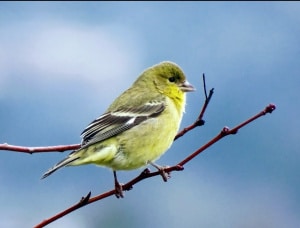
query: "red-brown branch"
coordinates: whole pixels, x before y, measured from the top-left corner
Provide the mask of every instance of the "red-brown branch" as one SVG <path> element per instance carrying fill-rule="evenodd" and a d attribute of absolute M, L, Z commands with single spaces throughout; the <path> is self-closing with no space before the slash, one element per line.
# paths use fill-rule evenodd
<path fill-rule="evenodd" d="M 33 154 L 33 153 L 50 152 L 63 152 L 69 150 L 75 150 L 80 148 L 80 144 L 66 145 L 51 146 L 41 147 L 28 147 L 11 145 L 4 143 L 5 144 L 0 144 L 0 150 L 5 150 L 19 152 Z"/>
<path fill-rule="evenodd" d="M 195 122 L 178 133 L 177 134 L 174 139 L 175 140 L 176 140 L 184 135 L 184 134 L 193 129 L 196 127 L 201 126 L 205 124 L 205 121 L 203 119 L 204 114 L 210 101 L 214 91 L 214 89 L 212 88 L 209 93 L 209 94 L 208 98 L 206 95 L 206 99 L 201 111 L 198 117 Z M 205 95 L 206 93 L 206 88 L 205 90 Z"/>
<path fill-rule="evenodd" d="M 276 108 L 274 104 L 269 104 L 265 109 L 254 116 L 243 122 L 230 130 L 228 127 L 224 127 L 220 133 L 215 137 L 197 150 L 191 154 L 186 158 L 180 162 L 178 164 L 165 169 L 165 172 L 170 173 L 173 171 L 179 171 L 183 170 L 183 166 L 197 156 L 206 149 L 224 137 L 233 134 L 237 134 L 238 130 L 258 118 L 268 113 L 272 113 Z M 91 193 L 89 192 L 87 196 L 83 197 L 78 203 L 48 219 L 45 220 L 34 227 L 37 228 L 41 228 L 62 217 L 84 206 L 115 194 L 115 189 L 109 191 L 91 198 L 90 197 Z M 156 176 L 162 174 L 157 171 L 152 173 L 149 169 L 145 169 L 141 174 L 127 183 L 122 186 L 124 190 L 128 190 L 132 189 L 133 185 L 134 185 L 143 180 L 150 177 Z"/>
<path fill-rule="evenodd" d="M 276 108 L 277 107 L 273 104 L 269 104 L 265 109 L 254 116 L 243 122 L 232 129 L 227 128 L 229 127 L 224 127 L 220 133 L 214 138 L 201 147 L 196 151 L 179 163 L 178 164 L 179 166 L 183 166 L 184 165 L 198 155 L 203 151 L 221 139 L 226 136 L 232 134 L 236 134 L 240 128 L 241 128 L 258 118 L 268 113 L 272 113 Z"/>

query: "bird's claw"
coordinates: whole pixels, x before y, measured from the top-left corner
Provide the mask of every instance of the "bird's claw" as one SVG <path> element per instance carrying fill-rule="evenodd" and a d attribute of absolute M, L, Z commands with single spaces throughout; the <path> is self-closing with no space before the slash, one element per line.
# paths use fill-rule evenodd
<path fill-rule="evenodd" d="M 118 198 L 124 198 L 124 196 L 122 184 L 121 184 L 117 182 L 115 182 L 115 196 Z"/>
<path fill-rule="evenodd" d="M 149 162 L 149 164 L 150 164 L 157 169 L 162 177 L 163 181 L 166 182 L 167 182 L 167 180 L 171 177 L 169 172 L 164 171 L 170 166 L 160 166 L 152 162 Z"/>
<path fill-rule="evenodd" d="M 166 181 L 171 177 L 170 173 L 165 171 L 166 168 L 168 168 L 168 166 L 163 166 L 165 167 L 161 167 L 157 170 L 160 172 L 160 176 L 161 175 L 164 182 L 168 182 Z"/>

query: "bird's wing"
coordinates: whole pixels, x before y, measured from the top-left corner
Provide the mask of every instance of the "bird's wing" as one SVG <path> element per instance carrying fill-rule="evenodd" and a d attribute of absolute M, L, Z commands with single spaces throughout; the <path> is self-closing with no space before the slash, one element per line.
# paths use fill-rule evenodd
<path fill-rule="evenodd" d="M 162 102 L 151 102 L 146 104 L 142 106 L 131 108 L 125 108 L 118 110 L 114 112 L 108 112 L 102 115 L 87 126 L 81 134 L 82 140 L 81 145 L 82 143 L 82 148 L 90 145 L 104 140 L 119 134 L 135 126 L 148 119 L 148 118 L 152 118 L 157 116 L 162 113 L 165 108 L 165 104 Z"/>

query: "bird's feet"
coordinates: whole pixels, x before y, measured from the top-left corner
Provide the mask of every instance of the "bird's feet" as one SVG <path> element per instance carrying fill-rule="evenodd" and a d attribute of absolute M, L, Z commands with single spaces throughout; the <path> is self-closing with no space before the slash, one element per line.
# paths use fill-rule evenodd
<path fill-rule="evenodd" d="M 124 198 L 123 188 L 121 184 L 119 182 L 115 182 L 115 196 L 118 198 Z"/>
<path fill-rule="evenodd" d="M 149 161 L 148 163 L 150 164 L 154 167 L 159 171 L 162 178 L 164 182 L 168 182 L 166 181 L 171 177 L 169 172 L 166 172 L 165 169 L 169 167 L 167 166 L 160 166 L 154 163 Z"/>
<path fill-rule="evenodd" d="M 115 191 L 115 196 L 118 198 L 124 198 L 124 196 L 122 184 L 119 183 L 117 179 L 116 171 L 113 171 L 114 175 Z"/>

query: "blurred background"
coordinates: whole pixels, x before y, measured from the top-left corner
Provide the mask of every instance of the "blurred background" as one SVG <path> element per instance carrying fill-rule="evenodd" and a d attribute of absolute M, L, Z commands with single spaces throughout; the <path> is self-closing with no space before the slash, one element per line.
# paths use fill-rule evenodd
<path fill-rule="evenodd" d="M 224 138 L 186 165 L 183 172 L 172 173 L 172 177 L 166 184 L 158 177 L 138 183 L 122 200 L 111 197 L 80 209 L 47 226 L 56 228 L 71 227 L 220 227 L 224 228 L 253 227 L 277 228 L 282 227 L 300 227 L 300 184 L 299 121 L 300 101 L 299 97 L 300 81 L 300 2 L 36 2 L 0 2 L 0 142 L 24 146 L 45 146 L 80 143 L 80 132 L 93 120 L 105 111 L 108 105 L 123 91 L 128 88 L 144 69 L 165 60 L 173 61 L 180 65 L 197 91 L 188 95 L 188 102 L 181 128 L 191 124 L 197 117 L 204 101 L 201 75 L 205 72 L 208 89 L 215 87 L 215 93 L 205 115 L 206 126 L 194 130 L 175 142 L 171 148 L 157 163 L 163 165 L 174 165 L 219 133 L 224 126 L 233 127 L 242 121 L 262 110 L 271 102 L 277 105 L 276 111 L 261 118 L 242 129 L 235 135 Z M 93 196 L 113 188 L 113 176 L 110 170 L 92 165 L 66 168 L 43 180 L 39 180 L 43 173 L 69 153 L 47 153 L 31 155 L 0 150 L 0 227 L 30 227 L 74 204 L 91 190 Z M 128 172 L 119 172 L 119 180 L 124 183 L 141 173 L 142 169 Z"/>

